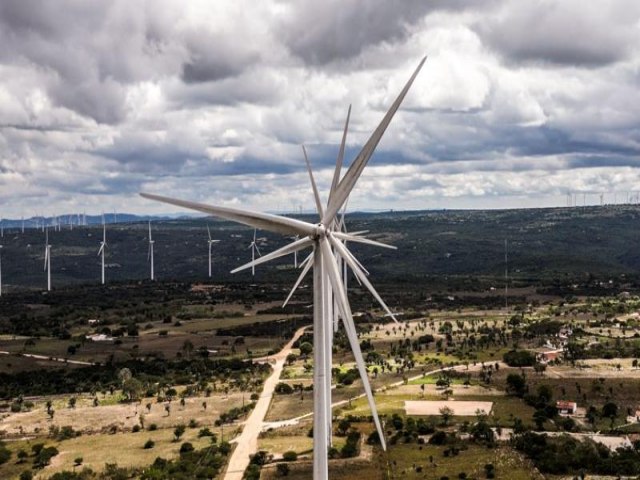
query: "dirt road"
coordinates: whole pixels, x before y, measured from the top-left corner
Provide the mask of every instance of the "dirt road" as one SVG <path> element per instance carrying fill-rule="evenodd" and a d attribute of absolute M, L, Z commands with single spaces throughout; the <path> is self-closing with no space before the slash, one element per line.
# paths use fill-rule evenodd
<path fill-rule="evenodd" d="M 87 366 L 100 365 L 97 363 L 88 362 L 84 361 L 72 360 L 64 358 L 53 357 L 49 356 L 35 354 L 19 353 L 15 353 L 4 351 L 0 351 L 0 355 L 13 355 L 26 357 L 41 360 L 70 364 L 83 365 Z"/>
<path fill-rule="evenodd" d="M 296 331 L 293 337 L 284 347 L 281 351 L 271 357 L 267 357 L 263 360 L 274 362 L 273 367 L 273 373 L 269 376 L 265 382 L 263 390 L 257 403 L 244 425 L 242 433 L 238 437 L 231 441 L 237 444 L 231 458 L 225 474 L 225 480 L 241 480 L 244 472 L 248 465 L 250 460 L 249 456 L 253 454 L 257 451 L 257 444 L 258 436 L 262 429 L 264 420 L 268 410 L 275 387 L 279 380 L 287 356 L 291 351 L 293 343 L 302 335 L 306 327 L 303 327 Z"/>

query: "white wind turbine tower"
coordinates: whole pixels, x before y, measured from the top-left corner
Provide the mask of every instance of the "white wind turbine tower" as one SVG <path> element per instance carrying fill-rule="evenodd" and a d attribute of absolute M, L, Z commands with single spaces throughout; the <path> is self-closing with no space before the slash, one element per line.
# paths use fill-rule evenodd
<path fill-rule="evenodd" d="M 152 238 L 151 224 L 149 220 L 149 241 L 148 260 L 150 263 L 150 278 L 152 281 L 155 280 L 154 271 L 154 241 Z"/>
<path fill-rule="evenodd" d="M 207 224 L 208 240 L 208 275 L 210 279 L 212 276 L 212 244 L 217 243 L 221 240 L 213 239 L 212 239 L 209 227 Z"/>
<path fill-rule="evenodd" d="M 105 283 L 105 252 L 107 244 L 106 239 L 106 225 L 107 224 L 103 223 L 103 238 L 100 243 L 100 247 L 98 253 L 99 256 L 101 256 L 101 284 L 104 285 Z"/>
<path fill-rule="evenodd" d="M 294 268 L 298 269 L 298 260 L 297 251 L 295 251 L 294 254 Z M 299 235 L 295 235 L 295 236 L 289 238 L 295 241 L 299 240 Z"/>
<path fill-rule="evenodd" d="M 253 241 L 250 244 L 248 248 L 251 249 L 252 253 L 252 263 L 255 262 L 255 257 L 256 251 L 261 258 L 261 254 L 257 246 L 256 239 L 257 229 L 254 229 Z M 254 265 L 250 268 L 252 268 L 252 276 L 255 276 L 255 265 Z"/>
<path fill-rule="evenodd" d="M 48 228 L 45 231 L 45 250 L 44 269 L 47 273 L 47 291 L 51 290 L 51 246 L 48 242 Z"/>
<path fill-rule="evenodd" d="M 314 357 L 313 389 L 314 401 L 314 431 L 313 480 L 328 480 L 328 446 L 331 440 L 331 371 L 329 363 L 333 333 L 330 296 L 334 298 L 361 377 L 372 415 L 383 449 L 387 449 L 384 434 L 377 412 L 349 303 L 347 298 L 341 273 L 336 262 L 336 256 L 346 262 L 357 278 L 372 294 L 394 320 L 393 315 L 368 280 L 363 269 L 353 255 L 342 242 L 346 241 L 381 246 L 386 245 L 355 235 L 341 232 L 337 226 L 337 215 L 356 184 L 390 122 L 403 100 L 426 59 L 424 57 L 394 102 L 344 175 L 339 180 L 341 160 L 339 155 L 326 209 L 322 205 L 311 169 L 309 171 L 316 207 L 320 221 L 314 224 L 291 218 L 227 207 L 213 206 L 151 194 L 142 193 L 142 197 L 195 210 L 260 229 L 292 236 L 298 234 L 301 238 L 277 250 L 234 270 L 239 271 L 311 247 L 313 251 L 294 287 L 298 286 L 305 274 L 313 267 L 314 311 L 313 329 Z"/>

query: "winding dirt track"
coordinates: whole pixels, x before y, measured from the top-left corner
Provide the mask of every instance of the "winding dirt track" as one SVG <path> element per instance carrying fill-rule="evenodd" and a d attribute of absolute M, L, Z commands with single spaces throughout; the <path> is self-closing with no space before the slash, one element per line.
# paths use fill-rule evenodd
<path fill-rule="evenodd" d="M 284 347 L 281 351 L 271 357 L 266 357 L 262 360 L 273 362 L 273 373 L 269 376 L 265 382 L 263 390 L 255 407 L 244 424 L 242 433 L 232 441 L 237 444 L 229 462 L 225 475 L 225 480 L 242 480 L 243 474 L 249 464 L 250 456 L 257 451 L 257 444 L 258 436 L 262 429 L 265 416 L 266 416 L 275 388 L 280 378 L 287 355 L 291 352 L 293 343 L 302 335 L 306 327 L 302 327 L 296 331 L 293 337 Z"/>

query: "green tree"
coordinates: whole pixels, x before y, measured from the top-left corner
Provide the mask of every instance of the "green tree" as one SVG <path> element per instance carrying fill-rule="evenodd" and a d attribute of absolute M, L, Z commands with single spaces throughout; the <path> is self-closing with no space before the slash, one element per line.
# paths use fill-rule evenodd
<path fill-rule="evenodd" d="M 453 415 L 453 410 L 450 408 L 445 406 L 439 410 L 440 416 L 441 416 L 443 425 L 447 426 L 449 422 Z"/>
<path fill-rule="evenodd" d="M 526 382 L 523 376 L 519 374 L 514 373 L 510 373 L 507 377 L 506 382 L 506 389 L 509 394 L 515 395 L 520 397 L 524 395 L 525 390 L 526 386 Z"/>
<path fill-rule="evenodd" d="M 182 424 L 175 427 L 174 432 L 175 441 L 179 441 L 186 429 L 185 425 Z"/>
<path fill-rule="evenodd" d="M 300 348 L 301 355 L 305 356 L 305 357 L 310 355 L 313 351 L 313 347 L 311 343 L 307 342 L 303 342 L 300 346 L 299 348 Z"/>

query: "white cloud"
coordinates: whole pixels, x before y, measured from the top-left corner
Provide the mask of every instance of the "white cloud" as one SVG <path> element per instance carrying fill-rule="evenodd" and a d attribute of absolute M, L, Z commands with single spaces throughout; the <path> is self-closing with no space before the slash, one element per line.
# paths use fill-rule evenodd
<path fill-rule="evenodd" d="M 49 210 L 102 209 L 105 203 L 123 210 L 161 211 L 165 208 L 135 197 L 143 189 L 205 201 L 240 203 L 259 209 L 285 209 L 312 204 L 299 144 L 307 144 L 321 184 L 328 185 L 348 105 L 352 104 L 347 161 L 354 157 L 424 53 L 430 57 L 379 146 L 350 205 L 360 208 L 397 208 L 532 205 L 553 201 L 562 205 L 565 193 L 632 190 L 640 158 L 640 115 L 635 105 L 640 104 L 640 7 L 632 1 L 592 2 L 449 1 L 369 2 L 365 8 L 341 2 L 307 6 L 283 1 L 258 2 L 113 2 L 96 4 L 7 1 L 0 8 L 0 216 L 18 216 L 45 203 Z"/>

